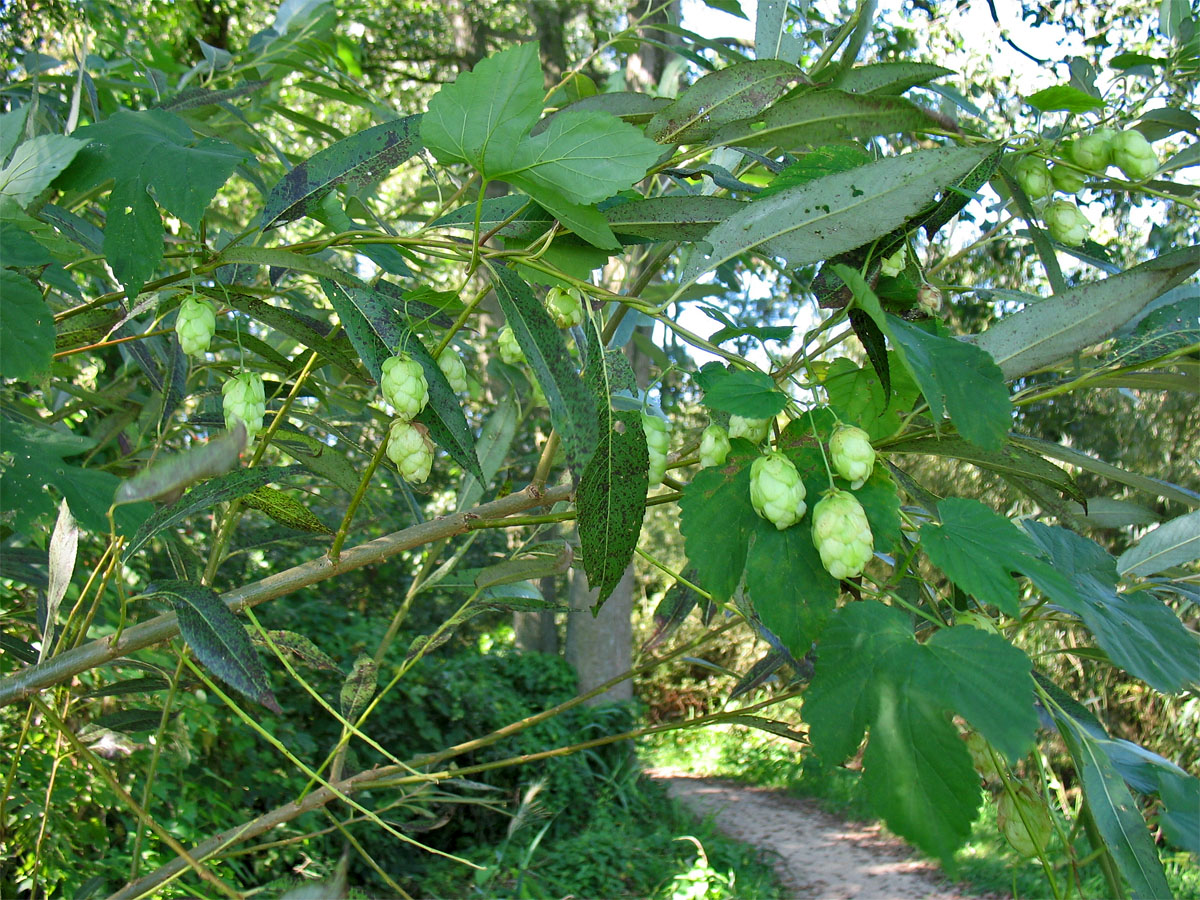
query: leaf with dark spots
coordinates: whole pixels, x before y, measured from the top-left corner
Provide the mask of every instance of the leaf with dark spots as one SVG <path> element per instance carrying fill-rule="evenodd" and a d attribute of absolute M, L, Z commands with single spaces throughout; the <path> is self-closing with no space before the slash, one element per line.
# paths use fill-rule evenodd
<path fill-rule="evenodd" d="M 474 203 L 467 204 L 435 220 L 430 227 L 455 227 L 473 229 L 477 210 L 479 215 L 479 230 L 482 235 L 499 229 L 496 233 L 502 237 L 531 241 L 545 233 L 554 224 L 554 218 L 524 195 L 512 194 L 502 197 L 486 198 L 479 207 Z"/>
<path fill-rule="evenodd" d="M 270 79 L 245 82 L 232 88 L 216 91 L 200 88 L 194 88 L 180 92 L 156 104 L 152 107 L 171 111 L 200 108 L 207 106 L 222 104 L 234 99 L 249 95 L 270 84 Z"/>
<path fill-rule="evenodd" d="M 619 204 L 603 210 L 605 217 L 615 234 L 657 241 L 700 241 L 718 224 L 745 207 L 745 202 L 722 197 L 708 196 L 667 196 Z"/>
<path fill-rule="evenodd" d="M 862 344 L 874 369 L 879 377 L 884 397 L 889 401 L 891 396 L 891 383 L 890 370 L 886 352 L 886 339 L 880 328 L 868 314 L 856 307 L 850 310 L 848 316 L 854 332 Z"/>
<path fill-rule="evenodd" d="M 620 411 L 612 414 L 611 427 L 601 434 L 599 443 L 579 482 L 576 499 L 579 516 L 578 528 L 584 567 L 590 589 L 598 589 L 599 593 L 593 611 L 597 611 L 619 583 L 636 547 L 645 511 L 649 461 L 646 438 L 638 411 Z"/>
<path fill-rule="evenodd" d="M 244 628 L 214 590 L 206 586 L 184 581 L 164 581 L 156 584 L 148 596 L 167 600 L 175 610 L 181 634 L 198 659 L 219 678 L 244 695 L 278 714 L 282 712 L 272 693 L 265 670 Z"/>
<path fill-rule="evenodd" d="M 726 124 L 760 113 L 785 95 L 804 76 L 795 65 L 775 59 L 761 59 L 738 64 L 703 76 L 668 106 L 653 117 L 646 128 L 647 135 L 661 143 L 685 143 L 705 140 Z"/>
<path fill-rule="evenodd" d="M 264 230 L 283 224 L 306 215 L 334 187 L 343 184 L 356 191 L 375 183 L 394 168 L 421 150 L 419 114 L 372 127 L 339 141 L 297 166 L 275 185 L 266 202 L 261 219 Z"/>
<path fill-rule="evenodd" d="M 642 648 L 641 653 L 648 652 L 660 644 L 677 630 L 697 603 L 698 595 L 690 586 L 682 581 L 677 581 L 667 592 L 654 611 L 653 618 L 655 629 Z M 695 573 L 690 571 L 686 576 L 689 580 Z"/>
<path fill-rule="evenodd" d="M 149 468 L 122 482 L 115 492 L 114 505 L 157 499 L 176 491 L 180 491 L 195 481 L 224 473 L 237 464 L 237 458 L 246 445 L 246 431 L 240 422 L 235 429 L 221 434 L 207 442 L 175 455 L 165 457 Z"/>
<path fill-rule="evenodd" d="M 273 329 L 294 339 L 310 349 L 319 353 L 328 361 L 349 374 L 358 375 L 361 371 L 352 353 L 344 346 L 346 338 L 340 337 L 341 344 L 330 336 L 331 327 L 326 323 L 289 309 L 272 305 L 249 295 L 215 289 L 208 289 L 203 292 L 211 298 L 247 314 Z"/>
<path fill-rule="evenodd" d="M 568 466 L 576 482 L 581 477 L 597 445 L 598 429 L 595 401 L 577 372 L 562 334 L 527 284 L 510 267 L 492 267 L 492 280 L 500 306 L 549 404 L 551 421 L 561 438 Z"/>

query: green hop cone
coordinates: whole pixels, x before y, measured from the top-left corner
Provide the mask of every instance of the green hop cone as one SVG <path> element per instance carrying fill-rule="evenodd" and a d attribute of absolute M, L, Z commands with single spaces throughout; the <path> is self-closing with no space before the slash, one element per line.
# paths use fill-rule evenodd
<path fill-rule="evenodd" d="M 428 435 L 427 429 L 422 425 L 398 419 L 391 426 L 385 451 L 406 481 L 415 484 L 423 483 L 428 478 L 434 457 L 434 446 Z"/>
<path fill-rule="evenodd" d="M 1086 239 L 1091 227 L 1091 223 L 1073 202 L 1066 200 L 1055 200 L 1047 204 L 1042 212 L 1043 219 L 1050 234 L 1053 238 L 1068 246 L 1081 246 Z"/>
<path fill-rule="evenodd" d="M 731 448 L 729 437 L 725 429 L 718 424 L 710 424 L 703 432 L 699 450 L 699 454 L 701 467 L 709 467 L 723 465 Z"/>
<path fill-rule="evenodd" d="M 382 364 L 381 390 L 386 400 L 394 409 L 397 417 L 404 421 L 410 421 L 422 412 L 428 401 L 429 397 L 427 381 L 420 363 L 405 354 L 387 358 Z"/>
<path fill-rule="evenodd" d="M 889 277 L 895 277 L 901 273 L 904 269 L 906 264 L 907 250 L 907 245 L 905 245 L 890 256 L 884 259 L 881 264 L 881 275 Z"/>
<path fill-rule="evenodd" d="M 190 356 L 197 356 L 206 352 L 216 329 L 215 311 L 211 303 L 199 297 L 189 297 L 184 299 L 178 311 L 175 328 L 183 352 Z"/>
<path fill-rule="evenodd" d="M 262 375 L 247 372 L 237 375 L 225 382 L 222 388 L 224 417 L 227 428 L 233 429 L 238 421 L 242 422 L 246 430 L 248 442 L 252 440 L 262 428 L 265 414 L 265 390 Z"/>
<path fill-rule="evenodd" d="M 437 364 L 452 388 L 457 393 L 466 393 L 468 389 L 467 374 L 465 365 L 461 357 L 453 348 L 448 346 L 437 356 Z"/>
<path fill-rule="evenodd" d="M 1071 148 L 1073 161 L 1081 167 L 1090 171 L 1102 172 L 1106 169 L 1112 160 L 1112 141 L 1115 134 L 1109 129 L 1101 129 L 1091 134 L 1086 135 L 1075 141 Z"/>
<path fill-rule="evenodd" d="M 838 580 L 860 575 L 873 554 L 873 537 L 868 520 L 860 503 L 849 491 L 829 491 L 816 505 L 813 512 L 813 540 L 826 570 Z"/>
<path fill-rule="evenodd" d="M 646 436 L 649 459 L 649 487 L 653 488 L 661 485 L 666 472 L 670 442 L 671 424 L 667 420 L 643 411 L 641 415 L 643 427 Z"/>
<path fill-rule="evenodd" d="M 1113 163 L 1121 169 L 1131 181 L 1141 181 L 1148 178 L 1158 170 L 1160 163 L 1150 143 L 1140 131 L 1130 129 L 1120 133 L 1113 139 L 1112 152 Z"/>
<path fill-rule="evenodd" d="M 1045 851 L 1053 827 L 1049 811 L 1041 800 L 1025 785 L 1015 785 L 1012 795 L 1007 790 L 1000 796 L 997 807 L 997 823 L 1002 834 L 1015 851 L 1025 857 L 1033 857 Z"/>
<path fill-rule="evenodd" d="M 1001 774 L 996 764 L 997 757 L 987 741 L 978 732 L 969 731 L 961 736 L 965 743 L 975 769 L 985 782 L 997 782 L 1001 780 Z"/>
<path fill-rule="evenodd" d="M 842 424 L 836 427 L 829 441 L 829 447 L 832 466 L 842 477 L 851 482 L 851 489 L 856 490 L 862 486 L 871 475 L 875 460 L 875 451 L 871 445 L 869 435 L 863 430 L 854 426 Z"/>
<path fill-rule="evenodd" d="M 1063 165 L 1055 165 L 1050 171 L 1051 178 L 1055 189 L 1073 195 L 1078 193 L 1085 185 L 1086 179 L 1082 174 L 1071 168 Z"/>
<path fill-rule="evenodd" d="M 745 438 L 756 444 L 760 444 L 768 436 L 771 419 L 762 419 L 746 418 L 736 415 L 730 416 L 729 433 L 729 438 Z"/>
<path fill-rule="evenodd" d="M 522 350 L 511 327 L 506 325 L 500 332 L 498 336 L 498 348 L 502 361 L 511 365 L 518 365 L 524 362 L 525 358 Z"/>
<path fill-rule="evenodd" d="M 1017 180 L 1022 189 L 1030 199 L 1039 199 L 1049 196 L 1052 191 L 1052 184 L 1051 173 L 1044 161 L 1039 158 L 1031 156 L 1026 156 L 1015 166 L 1014 173 Z"/>
<path fill-rule="evenodd" d="M 552 317 L 559 328 L 568 328 L 581 324 L 584 318 L 584 311 L 581 294 L 577 289 L 573 288 L 565 290 L 558 288 L 551 288 L 546 299 L 546 306 Z"/>
<path fill-rule="evenodd" d="M 753 507 L 758 514 L 772 523 L 779 530 L 785 529 L 801 520 L 807 509 L 805 501 L 806 489 L 794 465 L 782 452 L 772 451 L 755 460 L 751 466 L 750 496 Z"/>

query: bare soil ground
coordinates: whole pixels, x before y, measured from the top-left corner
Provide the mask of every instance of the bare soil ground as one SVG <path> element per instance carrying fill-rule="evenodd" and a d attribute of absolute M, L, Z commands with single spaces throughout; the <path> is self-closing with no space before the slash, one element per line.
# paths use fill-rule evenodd
<path fill-rule="evenodd" d="M 666 785 L 669 793 L 702 818 L 711 816 L 716 826 L 727 835 L 759 849 L 772 860 L 786 897 L 832 900 L 964 900 L 969 896 L 945 880 L 935 864 L 915 858 L 909 845 L 883 832 L 878 824 L 851 823 L 823 811 L 815 801 L 794 797 L 775 789 L 754 787 L 714 778 L 692 776 L 678 770 L 652 769 L 647 774 Z"/>

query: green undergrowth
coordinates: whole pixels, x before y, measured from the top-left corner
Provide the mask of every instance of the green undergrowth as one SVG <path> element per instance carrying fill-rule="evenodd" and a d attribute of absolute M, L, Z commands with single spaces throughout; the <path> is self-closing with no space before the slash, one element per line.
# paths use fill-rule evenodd
<path fill-rule="evenodd" d="M 795 745 L 740 726 L 721 726 L 665 733 L 646 738 L 638 748 L 644 765 L 676 768 L 694 773 L 782 789 L 793 795 L 813 799 L 828 812 L 856 821 L 876 821 L 858 772 L 846 767 L 826 767 Z M 1020 857 L 1008 845 L 998 829 L 994 804 L 986 803 L 973 825 L 971 837 L 956 857 L 954 870 L 946 873 L 972 893 L 1009 895 L 1018 898 L 1040 898 L 1052 896 L 1039 862 Z M 1200 865 L 1190 855 L 1163 848 L 1160 852 L 1174 900 L 1200 900 Z M 1080 868 L 1081 890 L 1079 897 L 1098 898 L 1109 895 L 1101 874 L 1095 864 Z M 1062 848 L 1056 838 L 1049 849 L 1050 859 L 1063 859 Z M 1086 857 L 1089 851 L 1082 838 L 1076 855 Z M 1058 872 L 1060 887 L 1065 880 L 1064 873 Z"/>

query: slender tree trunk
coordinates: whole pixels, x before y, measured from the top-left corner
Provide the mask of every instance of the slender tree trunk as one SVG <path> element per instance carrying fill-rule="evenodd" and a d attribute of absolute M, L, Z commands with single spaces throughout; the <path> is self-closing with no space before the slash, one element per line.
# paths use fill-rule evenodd
<path fill-rule="evenodd" d="M 597 591 L 588 591 L 586 578 L 581 569 L 572 569 L 570 604 L 573 611 L 569 614 L 565 652 L 566 658 L 578 674 L 580 694 L 588 691 L 630 668 L 632 659 L 632 634 L 631 613 L 634 582 L 633 571 L 630 565 L 611 596 L 601 608 L 598 615 L 593 616 L 592 611 L 598 596 Z M 592 705 L 630 700 L 633 695 L 632 683 L 627 679 L 587 703 Z"/>
<path fill-rule="evenodd" d="M 512 615 L 516 647 L 522 651 L 555 654 L 559 652 L 558 634 L 554 613 L 550 611 L 533 611 L 529 612 L 516 612 Z M 541 579 L 539 585 L 543 598 L 551 602 L 557 601 L 558 585 L 556 577 L 549 576 Z"/>

